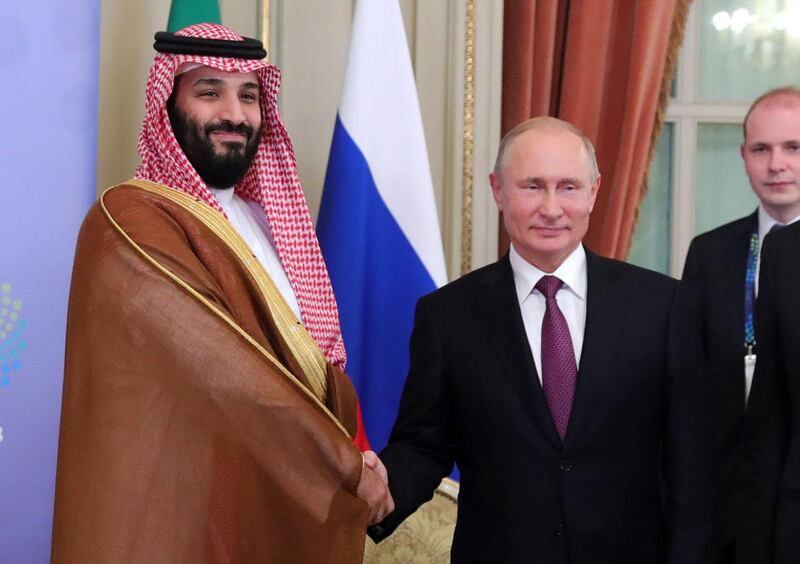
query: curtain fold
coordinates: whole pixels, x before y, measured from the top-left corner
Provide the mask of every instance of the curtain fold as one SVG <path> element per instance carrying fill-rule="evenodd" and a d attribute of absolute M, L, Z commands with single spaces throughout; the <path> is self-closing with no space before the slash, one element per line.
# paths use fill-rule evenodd
<path fill-rule="evenodd" d="M 594 143 L 603 180 L 585 243 L 597 253 L 620 259 L 627 255 L 639 205 L 645 191 L 647 169 L 668 98 L 668 90 L 690 0 L 505 0 L 502 134 L 526 118 L 548 114 L 570 121 L 582 129 Z M 501 231 L 501 253 L 508 247 L 507 235 Z"/>
<path fill-rule="evenodd" d="M 556 102 L 561 73 L 561 58 L 563 53 L 564 23 L 568 3 L 562 0 L 529 1 L 507 1 L 504 10 L 504 59 L 502 89 L 502 108 L 501 123 L 503 134 L 525 119 L 537 115 L 551 115 L 557 111 Z"/>

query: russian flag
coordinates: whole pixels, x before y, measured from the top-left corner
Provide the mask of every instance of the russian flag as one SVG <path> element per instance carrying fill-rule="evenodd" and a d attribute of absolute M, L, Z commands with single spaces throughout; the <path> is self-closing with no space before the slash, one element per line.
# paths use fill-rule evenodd
<path fill-rule="evenodd" d="M 412 67 L 398 0 L 364 0 L 357 2 L 341 103 L 335 127 L 317 227 L 318 235 L 336 295 L 348 357 L 348 371 L 360 396 L 362 412 L 370 442 L 378 450 L 386 444 L 397 410 L 408 367 L 408 348 L 416 299 L 446 283 L 446 273 L 434 193 Z"/>

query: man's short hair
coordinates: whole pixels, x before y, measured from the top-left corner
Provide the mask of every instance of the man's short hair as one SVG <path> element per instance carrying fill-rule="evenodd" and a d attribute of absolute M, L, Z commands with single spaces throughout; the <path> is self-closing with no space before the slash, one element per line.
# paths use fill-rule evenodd
<path fill-rule="evenodd" d="M 169 97 L 166 102 L 166 106 L 168 111 L 168 115 L 174 111 L 179 84 L 184 74 L 176 74 L 173 80 L 173 87 Z"/>
<path fill-rule="evenodd" d="M 548 116 L 539 116 L 527 120 L 519 124 L 510 130 L 503 138 L 500 143 L 494 169 L 495 175 L 501 176 L 502 169 L 505 164 L 505 156 L 508 149 L 515 139 L 524 132 L 535 129 L 545 128 L 565 130 L 575 135 L 581 139 L 588 157 L 592 183 L 596 181 L 600 174 L 597 162 L 596 155 L 593 145 L 589 139 L 579 128 L 567 121 Z"/>
<path fill-rule="evenodd" d="M 747 112 L 742 124 L 744 141 L 746 141 L 747 137 L 747 132 L 746 128 L 749 117 L 756 107 L 765 102 L 775 99 L 795 99 L 798 105 L 800 102 L 800 88 L 792 85 L 788 85 L 770 90 L 760 96 L 752 103 Z"/>

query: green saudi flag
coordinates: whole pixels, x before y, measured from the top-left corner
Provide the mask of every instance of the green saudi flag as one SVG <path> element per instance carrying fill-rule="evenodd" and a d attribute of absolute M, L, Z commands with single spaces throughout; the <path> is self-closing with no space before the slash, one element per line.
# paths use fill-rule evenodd
<path fill-rule="evenodd" d="M 218 0 L 172 0 L 167 27 L 167 31 L 174 32 L 193 24 L 200 23 L 221 23 L 220 13 Z"/>

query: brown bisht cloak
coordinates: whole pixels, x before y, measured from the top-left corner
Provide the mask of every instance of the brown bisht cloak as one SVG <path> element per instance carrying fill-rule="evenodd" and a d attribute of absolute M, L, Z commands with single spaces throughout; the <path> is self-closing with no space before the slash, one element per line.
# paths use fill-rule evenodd
<path fill-rule="evenodd" d="M 347 378 L 321 359 L 321 353 L 285 305 L 263 269 L 220 213 L 184 194 L 139 180 L 108 190 L 84 220 L 78 241 L 69 306 L 66 363 L 57 473 L 52 562 L 57 563 L 361 563 L 368 506 L 355 496 L 363 460 L 348 434 L 355 432 L 355 395 Z"/>

